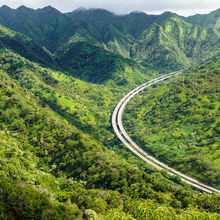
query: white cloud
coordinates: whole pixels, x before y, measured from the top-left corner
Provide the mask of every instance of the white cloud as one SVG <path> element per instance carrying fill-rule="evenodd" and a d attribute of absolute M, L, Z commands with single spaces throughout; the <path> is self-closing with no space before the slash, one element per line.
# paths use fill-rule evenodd
<path fill-rule="evenodd" d="M 41 8 L 45 6 L 50 5 L 56 8 L 61 11 L 65 12 L 69 12 L 79 7 L 92 8 L 104 8 L 119 14 L 126 13 L 133 11 L 139 10 L 140 11 L 144 11 L 148 13 L 156 13 L 166 11 L 171 11 L 186 15 L 198 13 L 207 13 L 220 7 L 220 0 L 125 0 L 121 1 L 117 0 L 61 0 L 63 1 L 57 0 L 0 0 L 0 6 L 5 4 L 13 8 L 16 8 L 22 5 L 33 8 Z"/>

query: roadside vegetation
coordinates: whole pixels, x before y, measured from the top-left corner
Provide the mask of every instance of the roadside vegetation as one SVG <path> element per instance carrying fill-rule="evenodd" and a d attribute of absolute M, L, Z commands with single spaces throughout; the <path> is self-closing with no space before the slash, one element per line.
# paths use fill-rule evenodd
<path fill-rule="evenodd" d="M 124 115 L 124 122 L 126 129 L 136 142 L 148 152 L 168 164 L 180 170 L 216 187 L 220 188 L 220 150 L 219 145 L 220 141 L 219 137 L 220 109 L 219 91 L 220 85 L 220 59 L 201 66 L 170 81 L 156 85 L 151 88 L 147 89 L 142 93 L 129 102 Z"/>

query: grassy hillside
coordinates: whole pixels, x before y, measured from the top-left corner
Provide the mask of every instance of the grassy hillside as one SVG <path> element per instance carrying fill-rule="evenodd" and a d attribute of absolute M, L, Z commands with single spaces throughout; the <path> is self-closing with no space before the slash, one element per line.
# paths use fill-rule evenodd
<path fill-rule="evenodd" d="M 178 219 L 187 217 L 191 218 L 204 216 L 213 219 L 218 218 L 218 197 L 196 193 L 191 197 L 192 191 L 181 183 L 171 182 L 172 178 L 149 169 L 144 170 L 128 163 L 113 152 L 108 150 L 92 137 L 80 131 L 55 112 L 43 101 L 38 98 L 36 91 L 22 88 L 19 84 L 24 86 L 17 76 L 10 72 L 0 70 L 0 129 L 0 145 L 1 164 L 0 173 L 0 188 L 2 192 L 0 200 L 0 218 L 27 219 L 48 219 L 52 218 L 59 219 L 81 219 L 87 217 L 96 216 L 101 219 L 116 219 L 125 217 L 129 218 L 141 219 L 156 216 L 170 217 Z M 48 84 L 57 83 L 46 77 Z M 26 74 L 25 70 L 21 68 L 19 75 Z M 37 67 L 32 63 L 32 70 Z M 6 65 L 0 65 L 2 69 Z M 139 211 L 136 211 L 137 206 Z"/>
<path fill-rule="evenodd" d="M 219 122 L 219 106 L 220 102 L 219 98 L 220 76 L 220 61 L 219 59 L 206 65 L 201 66 L 187 74 L 182 76 L 177 79 L 146 90 L 140 96 L 136 97 L 129 104 L 125 114 L 124 122 L 126 128 L 134 139 L 146 150 L 155 156 L 168 164 L 205 182 L 211 184 L 216 187 L 220 188 L 220 173 Z"/>
<path fill-rule="evenodd" d="M 191 63 L 193 57 L 195 57 L 200 48 L 199 47 L 201 42 L 206 36 L 206 32 L 202 28 L 196 27 L 190 24 L 183 21 L 180 17 L 175 14 L 168 13 L 164 13 L 149 29 L 145 30 L 137 41 L 133 44 L 132 51 L 132 55 L 133 59 L 137 60 L 141 60 L 146 65 L 151 66 L 155 68 L 161 69 L 168 69 L 172 70 L 184 68 L 188 67 Z"/>

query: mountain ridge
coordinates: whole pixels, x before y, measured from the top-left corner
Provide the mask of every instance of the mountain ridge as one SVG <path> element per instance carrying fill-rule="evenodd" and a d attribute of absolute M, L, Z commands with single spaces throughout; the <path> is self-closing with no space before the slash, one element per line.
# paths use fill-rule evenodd
<path fill-rule="evenodd" d="M 35 10 L 26 7 L 15 9 L 5 8 L 4 6 L 0 8 L 0 24 L 6 26 L 11 29 L 22 33 L 28 36 L 41 45 L 47 48 L 50 52 L 55 53 L 63 47 L 71 47 L 71 42 L 83 41 L 87 43 L 102 47 L 108 51 L 130 59 L 151 69 L 171 71 L 177 69 L 187 68 L 193 63 L 197 62 L 200 63 L 210 58 L 219 54 L 219 50 L 215 46 L 220 38 L 220 18 L 219 9 L 207 15 L 184 17 L 171 12 L 165 12 L 160 15 L 149 15 L 145 13 L 131 13 L 123 15 L 117 15 L 105 9 L 77 9 L 68 13 L 62 13 L 56 9 L 50 6 Z M 26 15 L 29 19 L 24 18 L 24 12 Z M 206 25 L 209 21 L 213 25 Z M 157 31 L 154 25 L 158 25 Z M 206 52 L 200 56 L 202 51 Z M 159 42 L 154 40 L 159 38 Z"/>

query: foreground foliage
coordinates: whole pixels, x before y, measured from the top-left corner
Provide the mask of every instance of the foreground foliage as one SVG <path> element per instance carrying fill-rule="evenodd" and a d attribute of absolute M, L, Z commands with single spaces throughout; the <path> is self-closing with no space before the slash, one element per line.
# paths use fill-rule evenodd
<path fill-rule="evenodd" d="M 99 142 L 92 137 L 79 130 L 68 122 L 49 107 L 41 95 L 34 95 L 32 87 L 25 89 L 18 84 L 27 85 L 18 78 L 26 73 L 21 67 L 19 75 L 13 75 L 12 68 L 7 68 L 9 75 L 4 71 L 0 71 L 0 108 L 0 145 L 1 165 L 0 172 L 1 182 L 0 186 L 2 194 L 1 199 L 1 216 L 6 219 L 10 217 L 17 218 L 36 218 L 59 218 L 63 219 L 90 218 L 89 216 L 97 216 L 97 218 L 117 219 L 122 217 L 139 219 L 148 218 L 152 215 L 152 219 L 162 216 L 171 216 L 177 218 L 183 218 L 188 215 L 192 217 L 206 215 L 212 219 L 218 218 L 219 202 L 219 196 L 204 195 L 197 193 L 192 194 L 191 189 L 180 182 L 176 183 L 165 173 L 161 174 L 145 166 L 146 171 L 128 163 L 113 152 L 108 150 Z M 53 80 L 47 77 L 51 82 L 57 84 Z M 136 212 L 137 204 L 140 211 Z M 145 204 L 149 204 L 147 211 Z M 4 69 L 6 64 L 1 64 Z M 17 200 L 22 201 L 17 204 Z"/>

